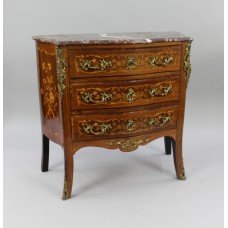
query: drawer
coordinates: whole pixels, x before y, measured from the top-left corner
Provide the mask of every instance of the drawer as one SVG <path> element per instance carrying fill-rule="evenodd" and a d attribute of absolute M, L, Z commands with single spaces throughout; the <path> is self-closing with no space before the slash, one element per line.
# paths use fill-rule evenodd
<path fill-rule="evenodd" d="M 177 76 L 175 77 L 170 77 L 155 79 L 138 80 L 126 81 L 115 81 L 99 82 L 75 83 L 71 84 L 71 110 L 84 109 L 112 108 L 119 107 L 127 107 L 151 104 L 161 102 L 171 101 L 178 100 L 179 90 L 179 77 Z"/>
<path fill-rule="evenodd" d="M 150 48 L 130 49 L 124 49 L 114 50 L 110 49 L 88 50 L 69 50 L 69 57 L 70 73 L 71 77 L 76 78 L 91 77 L 102 76 L 106 77 L 107 76 L 122 75 L 143 74 L 159 72 L 172 71 L 180 71 L 181 46 L 167 46 L 165 47 L 154 47 Z"/>
<path fill-rule="evenodd" d="M 167 106 L 165 107 L 148 110 L 139 111 L 121 112 L 117 110 L 115 113 L 77 115 L 72 116 L 72 131 L 73 141 L 87 139 L 117 138 L 123 136 L 134 136 L 138 135 L 176 127 L 177 117 L 177 106 Z"/>

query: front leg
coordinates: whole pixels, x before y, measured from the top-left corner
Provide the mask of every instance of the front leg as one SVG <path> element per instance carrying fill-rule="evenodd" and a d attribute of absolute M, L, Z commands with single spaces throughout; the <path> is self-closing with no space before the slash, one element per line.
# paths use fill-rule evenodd
<path fill-rule="evenodd" d="M 178 179 L 181 180 L 186 180 L 185 172 L 184 167 L 182 153 L 182 139 L 180 140 L 177 139 L 176 141 L 172 139 L 173 151 L 174 161 L 176 173 Z"/>
<path fill-rule="evenodd" d="M 65 200 L 70 198 L 71 196 L 73 181 L 74 164 L 73 155 L 71 152 L 72 151 L 66 151 L 68 150 L 64 149 L 65 167 L 64 184 L 62 199 Z"/>

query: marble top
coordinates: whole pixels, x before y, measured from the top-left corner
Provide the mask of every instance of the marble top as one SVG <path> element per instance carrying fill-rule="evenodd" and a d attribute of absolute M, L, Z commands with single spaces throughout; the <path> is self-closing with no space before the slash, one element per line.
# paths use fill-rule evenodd
<path fill-rule="evenodd" d="M 161 42 L 184 41 L 191 41 L 192 39 L 193 38 L 189 37 L 177 32 L 133 32 L 131 33 L 88 33 L 82 34 L 48 35 L 44 35 L 34 36 L 32 37 L 33 39 L 38 41 L 50 43 L 58 45 L 83 44 L 113 44 L 118 43 L 122 44 L 127 43 L 144 43 Z"/>

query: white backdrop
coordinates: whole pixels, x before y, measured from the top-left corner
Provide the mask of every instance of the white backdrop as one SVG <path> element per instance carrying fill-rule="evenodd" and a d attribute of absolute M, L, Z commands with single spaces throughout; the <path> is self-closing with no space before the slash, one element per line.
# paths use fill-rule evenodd
<path fill-rule="evenodd" d="M 74 0 L 63 1 L 55 0 L 5 0 L 4 5 L 4 167 L 5 227 L 62 227 L 66 218 L 70 224 L 81 227 L 124 227 L 124 224 L 131 224 L 131 227 L 161 227 L 185 227 L 222 227 L 223 207 L 223 52 L 223 0 L 194 0 L 190 1 L 176 0 L 169 1 L 153 0 L 117 0 L 113 1 L 107 0 L 88 1 Z M 192 73 L 187 94 L 186 117 L 184 132 L 184 155 L 187 173 L 189 180 L 185 184 L 177 185 L 174 175 L 173 164 L 170 156 L 163 156 L 163 145 L 161 140 L 156 141 L 134 153 L 125 155 L 117 152 L 109 153 L 105 149 L 87 148 L 77 154 L 74 190 L 75 198 L 63 204 L 60 200 L 63 175 L 63 159 L 60 147 L 52 144 L 51 151 L 50 172 L 43 175 L 40 171 L 40 156 L 41 144 L 35 45 L 32 36 L 43 34 L 110 32 L 129 32 L 133 31 L 178 31 L 193 37 L 192 50 Z M 150 175 L 144 167 L 148 158 L 151 162 Z M 138 167 L 138 163 L 140 158 L 145 159 L 144 165 Z M 116 171 L 115 167 L 124 172 L 117 176 L 113 175 Z M 167 195 L 161 187 L 161 181 L 166 187 Z M 168 169 L 170 175 L 162 174 L 164 169 Z M 101 181 L 97 181 L 104 172 L 106 176 Z M 69 215 L 64 218 L 60 214 L 66 214 L 65 209 Z M 89 190 L 85 187 L 91 183 Z M 132 186 L 128 190 L 127 185 Z M 110 203 L 112 207 L 106 205 Z M 138 216 L 133 215 L 137 212 Z"/>

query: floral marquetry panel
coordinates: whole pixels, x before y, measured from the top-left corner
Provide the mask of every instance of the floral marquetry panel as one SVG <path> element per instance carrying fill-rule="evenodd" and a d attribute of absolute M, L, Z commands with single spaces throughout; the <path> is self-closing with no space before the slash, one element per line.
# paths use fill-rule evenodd
<path fill-rule="evenodd" d="M 46 61 L 43 61 L 41 67 L 43 76 L 41 80 L 41 90 L 40 90 L 42 97 L 42 101 L 43 111 L 46 119 L 50 119 L 56 117 L 58 114 L 58 95 L 56 85 L 54 82 L 53 67 L 50 62 Z"/>
<path fill-rule="evenodd" d="M 44 44 L 39 44 L 38 49 L 39 62 L 38 63 L 39 69 L 40 75 L 39 73 L 40 89 L 40 97 L 42 109 L 42 118 L 43 132 L 50 137 L 55 141 L 59 143 L 62 141 L 62 136 L 60 122 L 59 99 L 56 76 L 56 61 L 55 46 L 47 46 Z"/>

